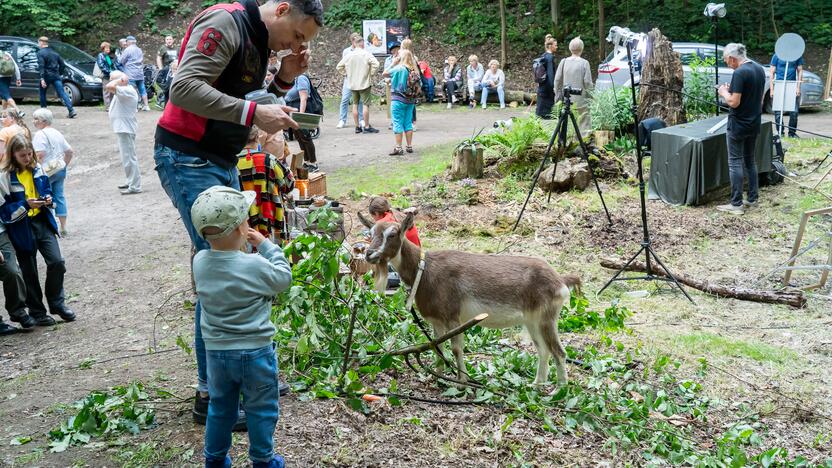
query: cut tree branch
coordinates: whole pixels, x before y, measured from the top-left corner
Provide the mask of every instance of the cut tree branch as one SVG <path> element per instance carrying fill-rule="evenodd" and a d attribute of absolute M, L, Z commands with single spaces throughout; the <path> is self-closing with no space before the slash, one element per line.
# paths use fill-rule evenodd
<path fill-rule="evenodd" d="M 454 328 L 438 338 L 422 344 L 410 346 L 390 352 L 389 355 L 394 356 L 405 355 L 424 352 L 435 347 L 453 337 L 462 333 L 475 325 L 488 318 L 488 313 L 482 313 L 472 318 L 466 322 Z"/>
<path fill-rule="evenodd" d="M 783 304 L 798 308 L 805 307 L 806 299 L 801 291 L 766 291 L 724 286 L 710 283 L 709 281 L 696 279 L 682 273 L 677 272 L 673 275 L 679 283 L 719 297 L 727 297 L 749 301 L 776 304 Z M 625 261 L 618 259 L 606 258 L 601 260 L 600 265 L 610 269 L 620 269 L 625 267 Z M 647 268 L 643 262 L 633 262 L 626 268 L 628 271 L 647 272 Z M 669 278 L 669 275 L 658 265 L 652 265 L 652 273 L 656 276 Z"/>

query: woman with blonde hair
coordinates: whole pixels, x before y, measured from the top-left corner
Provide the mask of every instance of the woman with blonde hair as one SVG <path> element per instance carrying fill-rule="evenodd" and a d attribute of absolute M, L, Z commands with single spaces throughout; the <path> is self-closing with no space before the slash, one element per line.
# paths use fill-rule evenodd
<path fill-rule="evenodd" d="M 50 313 L 60 316 L 65 322 L 75 321 L 76 315 L 65 305 L 64 284 L 65 265 L 57 239 L 58 225 L 52 213 L 52 189 L 47 176 L 37 161 L 31 140 L 22 134 L 16 134 L 6 145 L 7 156 L 0 164 L 7 190 L 4 194 L 4 202 L 0 209 L 0 218 L 6 227 L 15 250 L 27 289 L 26 302 L 32 317 L 42 326 L 52 325 L 56 321 L 47 315 L 47 309 L 43 303 L 44 292 Z M 38 264 L 36 255 L 39 251 L 46 264 L 45 288 L 41 289 L 38 273 Z"/>
<path fill-rule="evenodd" d="M 412 142 L 413 130 L 412 119 L 416 98 L 421 90 L 421 83 L 418 66 L 411 51 L 402 49 L 391 68 L 384 71 L 383 76 L 391 78 L 391 107 L 392 127 L 395 137 L 395 146 L 390 155 L 403 155 L 405 151 L 402 147 L 402 133 L 406 139 L 406 152 L 413 153 Z"/>
<path fill-rule="evenodd" d="M 424 79 L 421 70 L 421 69 L 418 65 L 419 60 L 412 48 L 412 40 L 409 38 L 405 38 L 401 43 L 401 50 L 409 50 L 412 54 L 413 62 L 417 65 L 416 69 L 419 73 L 420 81 Z M 416 107 L 415 102 L 413 108 L 413 112 L 412 123 L 413 131 L 416 131 L 416 126 L 417 118 Z"/>
<path fill-rule="evenodd" d="M 499 67 L 499 62 L 493 59 L 489 63 L 489 67 L 483 76 L 482 83 L 482 90 L 481 105 L 483 109 L 487 109 L 487 101 L 489 92 L 496 91 L 499 99 L 500 109 L 505 109 L 505 94 L 504 92 L 505 76 L 504 72 Z"/>
<path fill-rule="evenodd" d="M 557 50 L 557 42 L 551 34 L 547 34 L 544 43 L 545 52 L 540 58 L 546 72 L 544 81 L 538 83 L 537 98 L 536 115 L 543 119 L 551 119 L 550 115 L 555 101 L 554 82 L 555 72 L 555 60 L 554 55 Z"/>
<path fill-rule="evenodd" d="M 22 134 L 31 140 L 31 132 L 23 119 L 23 112 L 15 108 L 11 108 L 0 111 L 0 137 L 0 161 L 4 157 L 6 145 L 16 134 Z"/>
<path fill-rule="evenodd" d="M 563 88 L 567 86 L 583 89 L 581 95 L 573 95 L 571 99 L 573 104 L 573 110 L 578 120 L 581 133 L 585 135 L 590 130 L 590 118 L 587 97 L 587 92 L 593 89 L 590 63 L 581 57 L 584 48 L 584 44 L 580 37 L 576 37 L 569 42 L 569 48 L 572 55 L 559 63 L 555 77 L 555 92 L 558 100 L 562 99 Z"/>

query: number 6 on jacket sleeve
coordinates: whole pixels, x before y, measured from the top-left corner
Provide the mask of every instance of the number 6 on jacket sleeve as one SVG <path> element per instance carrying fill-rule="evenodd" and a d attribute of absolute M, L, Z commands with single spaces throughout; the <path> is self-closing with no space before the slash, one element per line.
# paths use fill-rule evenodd
<path fill-rule="evenodd" d="M 222 33 L 213 28 L 208 28 L 203 33 L 197 45 L 197 51 L 207 56 L 213 56 L 223 38 Z"/>

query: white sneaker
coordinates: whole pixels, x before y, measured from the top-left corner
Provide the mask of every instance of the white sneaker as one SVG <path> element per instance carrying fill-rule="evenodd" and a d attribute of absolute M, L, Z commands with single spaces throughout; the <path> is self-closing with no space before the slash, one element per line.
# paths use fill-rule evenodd
<path fill-rule="evenodd" d="M 142 111 L 146 112 L 149 111 L 150 111 L 150 107 L 147 105 L 146 105 L 142 107 Z"/>
<path fill-rule="evenodd" d="M 366 127 L 365 121 L 362 118 L 359 122 L 359 125 L 362 129 Z"/>
<path fill-rule="evenodd" d="M 449 102 L 447 104 L 447 109 L 451 109 L 452 108 L 452 104 L 453 103 Z"/>
<path fill-rule="evenodd" d="M 717 206 L 716 210 L 734 215 L 742 215 L 745 213 L 745 209 L 742 205 L 740 206 L 735 206 L 729 203 L 730 204 L 721 205 Z"/>
<path fill-rule="evenodd" d="M 338 129 L 344 128 L 346 122 L 343 120 L 339 120 L 338 124 L 336 126 L 337 130 Z"/>
<path fill-rule="evenodd" d="M 487 108 L 487 104 L 483 104 L 481 105 L 482 109 L 486 109 Z"/>
<path fill-rule="evenodd" d="M 743 207 L 747 209 L 749 208 L 753 208 L 758 206 L 758 202 L 757 201 L 753 202 L 747 201 L 749 200 L 744 200 L 743 203 Z"/>

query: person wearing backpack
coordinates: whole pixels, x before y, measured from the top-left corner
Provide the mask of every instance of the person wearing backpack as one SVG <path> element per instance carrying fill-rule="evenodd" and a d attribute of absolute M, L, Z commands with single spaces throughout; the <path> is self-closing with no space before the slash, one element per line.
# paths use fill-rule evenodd
<path fill-rule="evenodd" d="M 68 111 L 68 117 L 71 119 L 77 116 L 77 112 L 74 108 L 69 97 L 66 93 L 63 86 L 62 77 L 65 72 L 65 63 L 61 56 L 53 49 L 49 45 L 49 41 L 47 37 L 43 36 L 38 39 L 39 50 L 37 52 L 37 58 L 40 77 L 39 99 L 41 108 L 47 107 L 46 92 L 48 87 L 52 86 L 60 99 Z"/>
<path fill-rule="evenodd" d="M 535 81 L 538 85 L 537 94 L 537 98 L 536 115 L 543 119 L 550 119 L 552 110 L 555 100 L 554 84 L 555 70 L 555 60 L 554 55 L 557 50 L 557 41 L 548 33 L 545 39 L 545 50 L 544 54 L 533 62 L 533 72 Z"/>
<path fill-rule="evenodd" d="M 413 129 L 412 118 L 416 100 L 421 92 L 421 76 L 411 51 L 403 49 L 396 58 L 392 67 L 384 71 L 383 75 L 391 79 L 392 100 L 391 105 L 392 127 L 396 144 L 390 155 L 403 155 L 405 151 L 402 147 L 402 134 L 404 133 L 407 144 L 405 148 L 408 153 L 413 153 L 412 143 Z"/>
<path fill-rule="evenodd" d="M 323 104 L 320 96 L 317 91 L 313 86 L 309 78 L 306 74 L 302 74 L 295 78 L 294 87 L 286 94 L 285 98 L 287 105 L 295 108 L 302 113 L 323 114 Z M 301 129 L 295 130 L 291 128 L 291 132 L 297 140 L 304 155 L 304 161 L 303 166 L 310 172 L 317 172 L 319 169 L 317 163 L 315 146 L 312 140 L 311 130 Z"/>
<path fill-rule="evenodd" d="M 0 54 L 0 101 L 2 101 L 2 107 L 4 110 L 10 107 L 17 108 L 16 104 L 11 95 L 10 89 L 13 77 L 16 86 L 21 86 L 21 78 L 19 68 L 12 56 L 8 52 L 2 51 Z"/>

